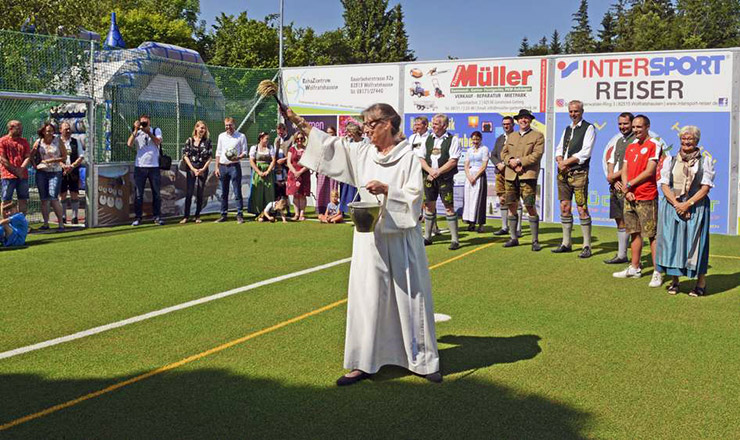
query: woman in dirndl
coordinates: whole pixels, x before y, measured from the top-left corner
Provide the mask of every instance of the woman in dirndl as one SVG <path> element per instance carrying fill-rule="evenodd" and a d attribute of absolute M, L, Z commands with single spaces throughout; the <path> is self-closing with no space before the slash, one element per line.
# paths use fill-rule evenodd
<path fill-rule="evenodd" d="M 486 222 L 487 186 L 487 181 L 486 170 L 489 158 L 489 151 L 487 147 L 481 145 L 482 141 L 482 135 L 480 131 L 475 131 L 470 135 L 471 147 L 468 149 L 464 166 L 466 178 L 464 192 L 463 221 L 468 223 L 468 231 L 476 230 L 476 223 L 478 233 L 483 232 L 483 226 Z"/>
<path fill-rule="evenodd" d="M 268 133 L 262 132 L 258 135 L 258 145 L 255 145 L 250 148 L 249 157 L 250 165 L 252 169 L 252 175 L 250 195 L 248 203 L 248 212 L 258 215 L 263 211 L 267 204 L 275 200 L 275 181 L 273 172 L 276 161 L 275 147 L 269 144 L 269 137 Z"/>
<path fill-rule="evenodd" d="M 710 154 L 703 154 L 698 145 L 701 134 L 697 126 L 684 126 L 680 132 L 681 147 L 678 155 L 664 160 L 659 181 L 664 196 L 659 200 L 659 213 L 657 237 L 656 264 L 656 271 L 672 276 L 672 280 L 668 287 L 668 292 L 673 295 L 679 293 L 679 276 L 697 278 L 697 283 L 689 295 L 695 297 L 704 296 L 706 291 L 706 275 L 708 267 L 710 218 L 710 201 L 708 194 L 714 183 L 715 170 Z"/>

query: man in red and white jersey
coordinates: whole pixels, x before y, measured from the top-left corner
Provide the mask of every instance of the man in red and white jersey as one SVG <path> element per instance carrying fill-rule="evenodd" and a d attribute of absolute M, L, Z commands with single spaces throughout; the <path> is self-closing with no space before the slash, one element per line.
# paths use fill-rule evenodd
<path fill-rule="evenodd" d="M 653 261 L 655 264 L 655 239 L 657 231 L 658 202 L 657 173 L 657 168 L 661 153 L 661 148 L 649 135 L 650 121 L 648 117 L 643 115 L 638 115 L 633 119 L 632 128 L 636 140 L 626 148 L 622 169 L 622 190 L 625 194 L 624 215 L 624 220 L 627 231 L 631 237 L 631 249 L 632 253 L 631 264 L 625 270 L 612 274 L 617 278 L 639 278 L 641 274 L 640 260 L 643 236 L 648 238 Z M 662 283 L 662 275 L 656 269 L 653 273 L 649 287 L 659 287 Z"/>

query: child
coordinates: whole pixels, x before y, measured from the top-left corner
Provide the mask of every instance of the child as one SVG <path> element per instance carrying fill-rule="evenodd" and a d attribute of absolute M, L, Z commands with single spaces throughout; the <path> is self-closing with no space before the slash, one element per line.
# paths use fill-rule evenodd
<path fill-rule="evenodd" d="M 325 213 L 319 215 L 319 219 L 321 223 L 341 223 L 343 220 L 343 215 L 340 210 L 339 203 L 339 191 L 333 190 L 330 194 L 331 202 L 327 206 Z"/>
<path fill-rule="evenodd" d="M 20 246 L 24 246 L 28 230 L 28 222 L 24 214 L 16 210 L 16 202 L 10 202 L 3 202 L 2 209 L 4 218 L 0 222 L 2 228 L 0 236 L 0 243 L 3 247 Z"/>
<path fill-rule="evenodd" d="M 266 219 L 271 222 L 275 221 L 278 214 L 279 214 L 281 218 L 283 223 L 287 222 L 286 218 L 287 198 L 280 197 L 277 201 L 268 203 L 264 210 L 261 212 L 257 218 L 257 221 L 262 222 Z"/>

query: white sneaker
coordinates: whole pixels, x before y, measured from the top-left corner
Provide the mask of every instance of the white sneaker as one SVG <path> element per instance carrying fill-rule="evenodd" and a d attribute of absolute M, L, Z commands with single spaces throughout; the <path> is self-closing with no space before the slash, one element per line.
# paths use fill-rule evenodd
<path fill-rule="evenodd" d="M 641 278 L 641 268 L 635 268 L 630 265 L 625 270 L 613 273 L 613 277 L 618 278 Z"/>
<path fill-rule="evenodd" d="M 663 274 L 659 272 L 654 270 L 651 280 L 648 285 L 648 286 L 652 288 L 656 288 L 661 286 L 663 282 Z"/>

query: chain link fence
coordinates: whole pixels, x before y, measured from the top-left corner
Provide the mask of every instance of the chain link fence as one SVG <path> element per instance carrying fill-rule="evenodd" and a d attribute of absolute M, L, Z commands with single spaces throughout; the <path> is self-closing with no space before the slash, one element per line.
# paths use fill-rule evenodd
<path fill-rule="evenodd" d="M 278 112 L 274 100 L 262 101 L 255 92 L 260 80 L 277 78 L 278 69 L 242 69 L 211 66 L 202 63 L 182 61 L 187 58 L 176 48 L 159 44 L 156 51 L 146 47 L 123 50 L 104 51 L 97 42 L 0 30 L 0 122 L 3 131 L 8 121 L 18 119 L 24 124 L 23 136 L 33 145 L 37 130 L 43 122 L 50 121 L 58 127 L 61 122 L 70 122 L 76 137 L 82 139 L 86 149 L 88 162 L 92 157 L 96 164 L 132 163 L 136 153 L 125 145 L 134 122 L 141 114 L 149 114 L 153 126 L 162 130 L 164 152 L 178 161 L 181 157 L 182 147 L 198 119 L 206 122 L 214 140 L 223 129 L 223 119 L 228 116 L 234 117 L 250 143 L 255 143 L 259 131 L 275 132 Z M 29 183 L 33 188 L 29 212 L 31 222 L 40 221 L 40 208 L 35 184 L 32 178 Z M 89 128 L 88 106 L 83 102 L 70 104 L 71 97 L 92 98 L 94 108 L 94 125 Z M 55 101 L 54 96 L 64 96 L 66 102 Z"/>

